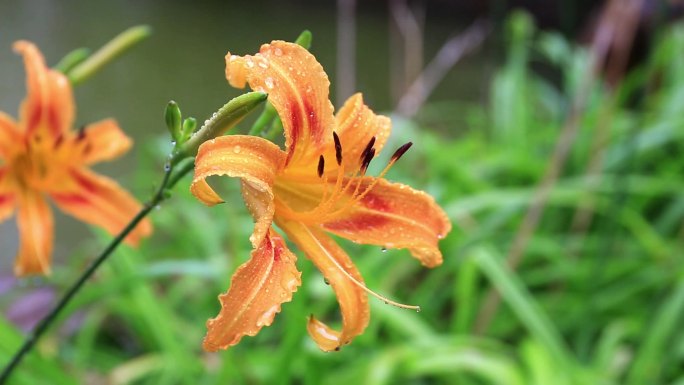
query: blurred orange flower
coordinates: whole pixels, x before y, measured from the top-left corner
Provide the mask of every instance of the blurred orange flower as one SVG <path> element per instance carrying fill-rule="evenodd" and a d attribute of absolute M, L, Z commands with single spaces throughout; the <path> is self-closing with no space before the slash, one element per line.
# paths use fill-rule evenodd
<path fill-rule="evenodd" d="M 437 244 L 451 229 L 450 221 L 429 195 L 404 185 L 389 182 L 382 177 L 409 147 L 409 142 L 396 151 L 380 177 L 365 176 L 369 163 L 385 144 L 391 129 L 390 118 L 376 115 L 365 105 L 360 94 L 353 95 L 335 116 L 329 98 L 329 80 L 322 67 L 307 50 L 295 44 L 276 41 L 261 47 L 260 53 L 250 56 L 226 55 L 226 76 L 231 85 L 242 89 L 247 82 L 252 89 L 267 92 L 283 123 L 286 150 L 282 151 L 277 145 L 260 137 L 235 135 L 222 137 L 203 143 L 198 152 L 191 192 L 206 205 L 221 203 L 221 199 L 205 180 L 208 176 L 221 175 L 241 178 L 243 197 L 257 224 L 250 239 L 254 249 L 250 260 L 238 268 L 227 293 L 218 296 L 223 307 L 218 316 L 208 321 L 208 333 L 204 341 L 204 349 L 213 351 L 237 344 L 243 335 L 254 335 L 263 327 L 271 324 L 282 303 L 290 301 L 300 282 L 300 275 L 295 265 L 296 257 L 287 247 L 283 238 L 272 226 L 273 221 L 320 270 L 337 295 L 342 315 L 342 330 L 336 331 L 312 316 L 308 324 L 309 334 L 323 351 L 332 351 L 348 343 L 365 329 L 369 320 L 368 293 L 380 297 L 366 287 L 359 272 L 349 257 L 327 232 L 360 243 L 379 245 L 386 248 L 406 248 L 426 267 L 441 265 L 442 256 Z"/>
<path fill-rule="evenodd" d="M 27 73 L 27 96 L 20 109 L 19 121 L 15 122 L 10 116 L 0 112 L 0 222 L 9 218 L 16 208 L 20 242 L 15 268 L 15 275 L 49 274 L 53 247 L 53 216 L 45 197 L 50 197 L 61 210 L 87 223 L 97 225 L 112 233 L 120 231 L 141 208 L 140 204 L 114 181 L 94 173 L 87 168 L 92 164 L 118 157 L 131 147 L 132 142 L 120 129 L 114 120 L 108 119 L 71 131 L 75 110 L 71 86 L 68 80 L 62 73 L 48 68 L 42 55 L 34 44 L 24 41 L 14 43 L 14 50 L 23 56 Z M 135 245 L 141 237 L 149 235 L 153 229 L 149 221 L 143 221 L 125 240 Z"/>

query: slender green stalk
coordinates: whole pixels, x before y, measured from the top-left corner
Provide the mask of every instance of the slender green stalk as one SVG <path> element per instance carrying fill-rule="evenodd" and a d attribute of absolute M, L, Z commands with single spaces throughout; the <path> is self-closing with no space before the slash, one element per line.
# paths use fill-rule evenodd
<path fill-rule="evenodd" d="M 88 58 L 84 60 L 67 72 L 67 76 L 73 85 L 77 85 L 90 77 L 108 63 L 142 40 L 149 36 L 151 32 L 150 26 L 137 26 L 128 29 L 117 36 Z"/>
<path fill-rule="evenodd" d="M 53 68 L 63 73 L 67 73 L 87 59 L 90 55 L 90 50 L 86 48 L 79 48 L 70 52 L 61 59 Z"/>
<path fill-rule="evenodd" d="M 182 176 L 179 171 L 172 181 L 170 178 L 173 170 L 170 166 L 165 168 L 165 173 L 162 181 L 157 191 L 153 196 L 142 208 L 123 230 L 115 237 L 72 286 L 67 291 L 51 311 L 44 317 L 27 337 L 24 343 L 14 355 L 8 365 L 5 367 L 0 375 L 0 385 L 5 383 L 9 378 L 12 373 L 22 360 L 33 348 L 39 339 L 78 292 L 85 283 L 93 274 L 103 262 L 105 262 L 112 253 L 125 238 L 137 225 L 141 221 L 158 205 L 168 197 L 167 190 L 173 186 Z M 189 172 L 191 168 L 184 167 L 181 171 L 185 173 Z"/>

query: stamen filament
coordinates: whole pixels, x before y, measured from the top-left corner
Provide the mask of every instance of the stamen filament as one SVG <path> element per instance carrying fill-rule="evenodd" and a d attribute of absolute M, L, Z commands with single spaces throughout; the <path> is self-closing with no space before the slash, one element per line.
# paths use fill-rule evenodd
<path fill-rule="evenodd" d="M 403 304 L 392 300 L 370 289 L 363 283 L 359 281 L 343 268 L 339 263 L 318 240 L 307 226 L 301 226 L 306 231 L 308 235 L 315 243 L 325 257 L 348 279 L 354 284 L 369 294 L 390 305 L 400 308 L 420 311 L 420 306 Z"/>

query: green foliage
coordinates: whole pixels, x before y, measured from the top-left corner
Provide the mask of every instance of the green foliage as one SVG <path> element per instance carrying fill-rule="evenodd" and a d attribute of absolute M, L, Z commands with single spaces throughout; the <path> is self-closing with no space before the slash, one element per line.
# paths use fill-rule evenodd
<path fill-rule="evenodd" d="M 72 317 L 83 317 L 78 331 L 47 338 L 17 372 L 13 384 L 34 384 L 47 377 L 54 384 L 81 383 L 84 378 L 120 384 L 225 384 L 229 383 L 370 384 L 679 384 L 684 383 L 684 334 L 681 327 L 684 313 L 684 237 L 684 113 L 684 25 L 674 25 L 661 32 L 647 61 L 630 73 L 614 92 L 596 82 L 591 88 L 568 161 L 551 191 L 539 226 L 530 239 L 522 264 L 512 271 L 503 259 L 543 176 L 562 125 L 567 120 L 589 62 L 587 52 L 552 33 L 537 31 L 528 16 L 517 14 L 511 19 L 506 61 L 493 78 L 489 104 L 482 106 L 451 102 L 427 107 L 424 114 L 446 118 L 455 111 L 463 111 L 464 125 L 439 135 L 417 121 L 394 120 L 393 145 L 410 139 L 417 144 L 391 171 L 389 178 L 428 190 L 447 211 L 456 228 L 441 244 L 445 265 L 427 272 L 405 252 L 345 244 L 371 288 L 403 302 L 422 305 L 420 314 L 397 309 L 372 300 L 372 320 L 365 334 L 337 353 L 321 353 L 306 335 L 305 322 L 309 314 L 335 319 L 338 307 L 332 291 L 303 256 L 298 260 L 304 283 L 269 328 L 226 351 L 212 355 L 200 351 L 205 321 L 218 312 L 217 295 L 227 289 L 231 273 L 249 256 L 252 221 L 242 203 L 237 181 L 228 182 L 222 195 L 231 203 L 212 208 L 203 207 L 188 193 L 182 180 L 168 204 L 154 212 L 155 235 L 136 250 L 122 246 L 66 312 L 62 324 Z M 59 292 L 80 273 L 86 260 L 107 241 L 105 235 L 65 265 L 55 267 L 54 283 Z M 472 333 L 486 292 L 492 287 L 502 294 L 503 302 L 484 336 Z M 136 178 L 146 188 L 163 156 L 159 143 L 152 143 Z M 20 333 L 0 316 L 0 354 L 6 358 L 21 342 Z M 529 68 L 532 60 L 549 66 L 562 75 L 557 79 L 545 79 Z M 598 153 L 604 154 L 600 174 L 586 174 L 587 165 Z M 586 226 L 573 226 L 575 216 L 584 210 L 593 215 Z M 595 144 L 600 129 L 606 131 L 606 142 Z"/>

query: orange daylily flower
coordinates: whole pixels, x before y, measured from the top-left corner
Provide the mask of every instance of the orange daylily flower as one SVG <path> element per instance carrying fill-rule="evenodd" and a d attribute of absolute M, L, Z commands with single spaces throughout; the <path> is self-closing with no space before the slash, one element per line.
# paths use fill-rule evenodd
<path fill-rule="evenodd" d="M 328 233 L 360 243 L 379 245 L 386 248 L 405 248 L 425 266 L 434 267 L 442 263 L 442 256 L 437 244 L 451 229 L 450 220 L 429 195 L 404 185 L 389 182 L 381 177 L 408 148 L 410 143 L 399 148 L 379 177 L 365 176 L 368 164 L 384 145 L 389 135 L 391 126 L 389 118 L 376 115 L 365 105 L 360 94 L 353 95 L 335 115 L 328 97 L 329 81 L 322 67 L 307 50 L 295 44 L 276 41 L 261 47 L 260 52 L 253 56 L 226 55 L 226 76 L 231 85 L 242 89 L 247 82 L 252 89 L 267 92 L 283 123 L 286 151 L 261 137 L 234 135 L 221 137 L 204 143 L 199 149 L 195 162 L 195 175 L 191 187 L 192 193 L 205 204 L 213 205 L 223 201 L 205 180 L 208 176 L 223 175 L 240 178 L 244 200 L 256 223 L 250 240 L 254 249 L 250 260 L 237 269 L 227 293 L 219 296 L 222 308 L 218 316 L 208 321 L 208 333 L 204 341 L 204 349 L 213 351 L 237 344 L 244 335 L 254 335 L 263 327 L 271 324 L 282 303 L 290 301 L 300 282 L 300 275 L 295 265 L 296 257 L 287 247 L 283 238 L 273 227 L 273 222 L 315 264 L 332 287 L 339 301 L 342 317 L 342 329 L 337 331 L 312 316 L 308 323 L 309 334 L 323 351 L 336 350 L 363 332 L 369 321 L 368 293 L 405 308 L 369 290 L 351 259 Z"/>
<path fill-rule="evenodd" d="M 96 174 L 88 169 L 88 165 L 118 157 L 131 147 L 132 142 L 120 129 L 114 120 L 108 119 L 84 127 L 77 131 L 71 131 L 75 112 L 72 90 L 69 81 L 62 73 L 48 68 L 42 55 L 34 44 L 24 41 L 14 43 L 14 50 L 23 56 L 27 73 L 27 98 L 22 104 L 18 123 L 0 111 L 0 222 L 9 218 L 16 208 L 20 242 L 15 268 L 15 275 L 49 274 L 53 244 L 53 216 L 45 197 L 49 197 L 61 210 L 87 223 L 97 225 L 112 233 L 120 231 L 141 208 L 140 204 L 114 181 Z M 149 235 L 152 229 L 150 221 L 143 221 L 125 241 L 135 245 L 141 237 Z"/>

